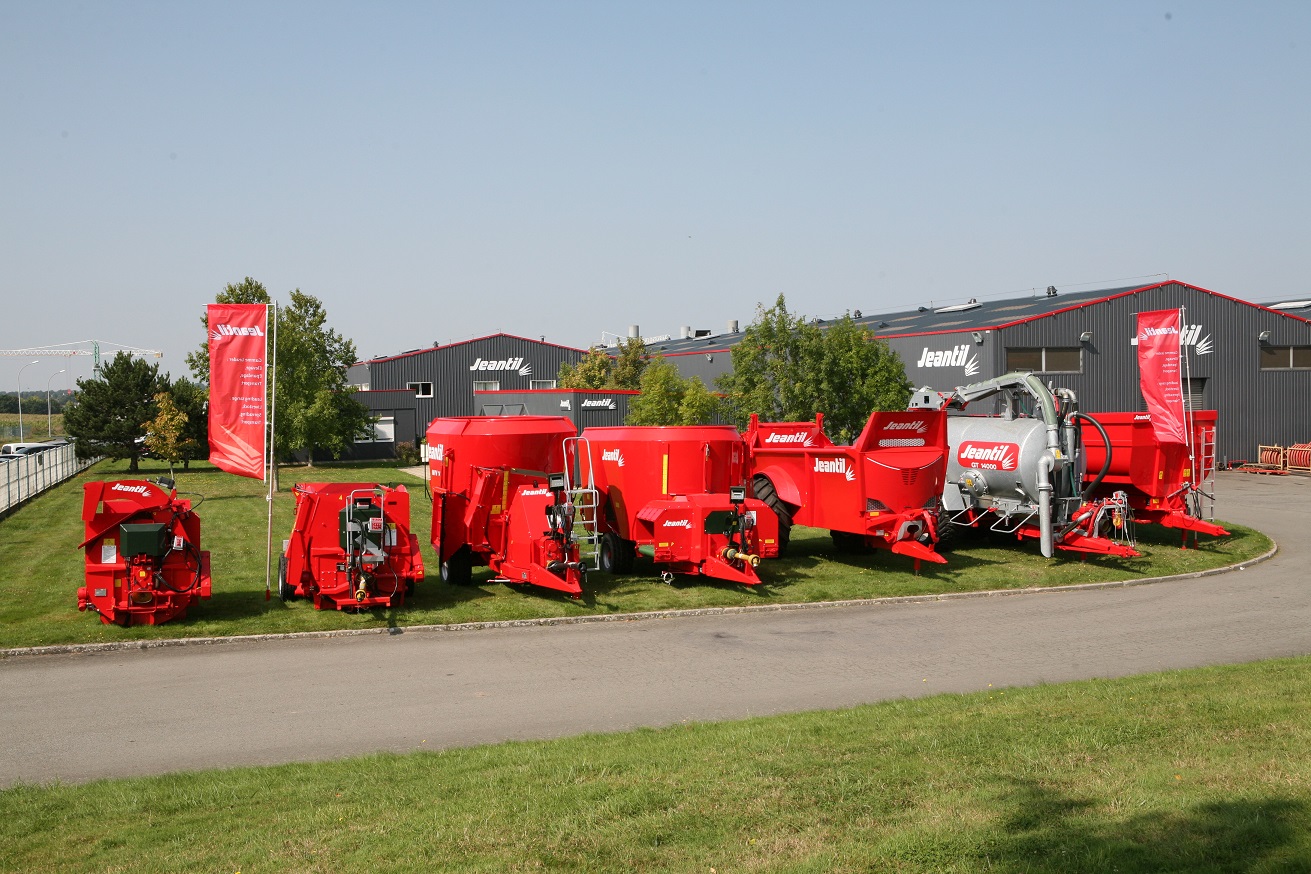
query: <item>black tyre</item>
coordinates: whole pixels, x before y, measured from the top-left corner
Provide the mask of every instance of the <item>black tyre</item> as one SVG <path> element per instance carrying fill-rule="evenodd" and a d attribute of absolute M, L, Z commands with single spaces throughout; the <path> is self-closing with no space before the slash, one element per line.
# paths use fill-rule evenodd
<path fill-rule="evenodd" d="M 295 587 L 290 585 L 287 580 L 288 566 L 288 556 L 282 555 L 279 560 L 278 579 L 278 594 L 281 600 L 285 602 L 295 601 L 297 598 Z"/>
<path fill-rule="evenodd" d="M 468 546 L 464 544 L 450 558 L 447 562 L 442 563 L 440 571 L 441 579 L 445 582 L 454 585 L 463 586 L 472 585 L 472 556 Z"/>
<path fill-rule="evenodd" d="M 626 574 L 632 572 L 633 562 L 633 544 L 629 541 L 625 540 L 612 531 L 604 534 L 601 539 L 599 560 L 600 570 L 609 574 Z"/>
<path fill-rule="evenodd" d="M 944 516 L 940 515 L 937 520 L 936 531 L 938 538 L 934 549 L 939 552 L 947 552 L 960 545 L 968 529 L 948 522 Z"/>
<path fill-rule="evenodd" d="M 780 499 L 774 486 L 769 478 L 763 475 L 756 475 L 752 481 L 752 488 L 755 497 L 767 505 L 775 514 L 778 520 L 779 534 L 778 543 L 780 556 L 784 554 L 790 541 L 790 531 L 793 524 L 791 513 L 784 502 Z"/>

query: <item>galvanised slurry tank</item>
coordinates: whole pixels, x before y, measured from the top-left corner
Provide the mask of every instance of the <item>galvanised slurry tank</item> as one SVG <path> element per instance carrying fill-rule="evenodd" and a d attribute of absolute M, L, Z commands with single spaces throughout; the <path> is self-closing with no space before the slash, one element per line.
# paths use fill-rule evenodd
<path fill-rule="evenodd" d="M 173 481 L 162 477 L 157 480 L 99 481 L 84 483 L 83 519 L 86 533 L 80 547 L 85 553 L 85 585 L 78 590 L 78 609 L 97 612 L 103 623 L 125 626 L 160 623 L 183 616 L 196 599 L 209 599 L 211 592 L 209 552 L 200 550 L 200 522 L 189 500 L 178 498 Z"/>
<path fill-rule="evenodd" d="M 1094 497 L 1104 496 L 1117 489 L 1126 492 L 1136 520 L 1181 529 L 1187 543 L 1187 532 L 1225 537 L 1230 532 L 1208 520 L 1214 502 L 1215 438 L 1218 415 L 1215 410 L 1189 411 L 1186 418 L 1191 444 L 1162 443 L 1155 433 L 1150 414 L 1145 412 L 1096 413 L 1096 418 L 1105 431 L 1111 447 L 1109 467 L 1105 476 L 1093 493 Z M 1106 442 L 1099 432 L 1093 431 L 1085 435 L 1089 468 L 1098 469 L 1107 459 Z"/>
<path fill-rule="evenodd" d="M 932 408 L 909 411 L 874 412 L 852 446 L 835 445 L 824 432 L 822 413 L 814 422 L 762 423 L 752 415 L 745 437 L 748 446 L 750 474 L 755 494 L 776 511 L 784 544 L 792 523 L 831 530 L 835 546 L 843 549 L 884 548 L 920 561 L 945 562 L 935 551 L 937 511 L 945 473 L 946 432 L 945 414 Z"/>
<path fill-rule="evenodd" d="M 572 536 L 574 509 L 567 499 L 563 443 L 577 436 L 573 424 L 564 417 L 516 416 L 508 417 L 451 417 L 434 419 L 427 430 L 429 481 L 433 499 L 431 540 L 440 557 L 442 579 L 458 585 L 469 585 L 474 564 L 488 565 L 503 582 L 516 585 L 529 584 L 580 596 L 585 572 Z"/>
<path fill-rule="evenodd" d="M 630 572 L 637 549 L 648 548 L 655 563 L 667 566 L 662 575 L 671 580 L 673 573 L 701 575 L 751 585 L 761 581 L 755 570 L 760 558 L 778 556 L 777 521 L 764 503 L 747 496 L 746 451 L 741 435 L 731 426 L 637 426 L 585 428 L 579 443 L 587 449 L 580 455 L 601 498 L 598 525 L 602 533 L 600 559 L 602 569 L 618 573 Z"/>

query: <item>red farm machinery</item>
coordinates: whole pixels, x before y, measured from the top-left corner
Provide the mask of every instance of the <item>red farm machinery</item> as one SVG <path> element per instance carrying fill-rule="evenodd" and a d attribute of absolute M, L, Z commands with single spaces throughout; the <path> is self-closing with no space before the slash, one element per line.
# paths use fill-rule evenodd
<path fill-rule="evenodd" d="M 814 422 L 762 423 L 753 414 L 745 436 L 748 449 L 750 479 L 755 496 L 773 509 L 779 521 L 781 542 L 786 546 L 792 524 L 829 529 L 836 547 L 848 551 L 879 547 L 920 561 L 946 563 L 934 548 L 937 537 L 937 514 L 945 473 L 947 444 L 945 414 L 936 409 L 916 409 L 908 411 L 874 412 L 852 446 L 835 445 L 824 432 L 822 413 Z"/>
<path fill-rule="evenodd" d="M 639 552 L 650 555 L 667 583 L 677 574 L 700 575 L 750 586 L 761 582 L 756 570 L 761 558 L 777 557 L 780 545 L 777 519 L 764 503 L 748 495 L 747 452 L 741 435 L 731 426 L 640 426 L 587 428 L 574 444 L 586 484 L 584 492 L 594 490 L 600 498 L 595 521 L 600 538 L 598 563 L 601 569 L 613 573 L 629 573 Z"/>
<path fill-rule="evenodd" d="M 1038 539 L 1043 556 L 1052 556 L 1056 550 L 1124 557 L 1137 556 L 1130 523 L 1133 511 L 1123 490 L 1099 492 L 1108 472 L 1106 462 L 1090 482 L 1085 475 L 1088 462 L 1085 433 L 1103 430 L 1097 419 L 1079 411 L 1075 394 L 1067 389 L 1050 389 L 1034 374 L 1016 372 L 944 393 L 921 388 L 912 399 L 912 406 L 963 411 L 973 402 L 1000 397 L 1000 415 L 949 415 L 947 422 L 949 449 L 947 479 L 943 493 L 942 540 L 947 542 L 956 527 L 985 529 L 1022 538 Z"/>
<path fill-rule="evenodd" d="M 400 606 L 425 574 L 417 536 L 411 533 L 409 493 L 404 486 L 369 483 L 299 483 L 294 486 L 295 518 L 291 535 L 285 542 L 279 564 L 279 595 L 285 602 L 303 597 L 311 600 L 316 609 L 358 610 Z"/>
<path fill-rule="evenodd" d="M 185 616 L 187 608 L 197 599 L 209 599 L 211 592 L 209 553 L 200 549 L 200 522 L 189 500 L 178 498 L 172 480 L 161 478 L 157 480 L 100 481 L 84 483 L 83 519 L 84 523 L 85 586 L 78 589 L 78 610 L 94 610 L 104 624 L 133 625 L 154 625 Z"/>
<path fill-rule="evenodd" d="M 532 585 L 580 597 L 586 569 L 580 558 L 573 531 L 576 508 L 568 495 L 564 443 L 576 437 L 576 429 L 566 417 L 514 416 L 510 417 L 455 417 L 434 419 L 427 430 L 429 479 L 433 502 L 431 540 L 438 553 L 443 581 L 468 586 L 474 565 L 488 565 L 502 581 L 514 585 Z M 574 499 L 587 501 L 581 493 Z"/>
<path fill-rule="evenodd" d="M 1215 441 L 1218 414 L 1215 410 L 1188 411 L 1186 418 L 1190 444 L 1162 443 L 1156 435 L 1149 412 L 1098 413 L 1096 417 L 1107 437 L 1096 431 L 1087 434 L 1086 445 L 1090 470 L 1107 464 L 1107 472 L 1093 492 L 1094 497 L 1104 497 L 1113 490 L 1122 490 L 1127 496 L 1135 520 L 1182 530 L 1186 545 L 1187 533 L 1226 536 L 1229 532 L 1212 521 L 1214 499 Z M 1108 461 L 1107 441 L 1111 447 Z"/>

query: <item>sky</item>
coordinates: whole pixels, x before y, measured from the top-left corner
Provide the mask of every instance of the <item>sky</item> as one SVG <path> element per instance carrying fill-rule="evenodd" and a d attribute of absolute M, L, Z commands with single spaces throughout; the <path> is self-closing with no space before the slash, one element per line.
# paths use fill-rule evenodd
<path fill-rule="evenodd" d="M 757 307 L 785 294 L 790 311 L 825 318 L 860 308 L 866 315 L 980 297 L 1020 297 L 1051 285 L 1077 291 L 1170 277 L 1258 303 L 1311 296 L 1304 274 L 1311 189 L 1311 2 L 678 2 L 170 3 L 0 0 L 0 350 L 97 340 L 163 352 L 160 371 L 189 376 L 184 356 L 205 341 L 200 315 L 226 285 L 252 276 L 284 303 L 295 288 L 324 302 L 330 326 L 354 342 L 360 359 L 504 331 L 582 348 L 638 325 L 646 336 L 753 321 Z M 90 358 L 39 358 L 21 374 L 24 391 L 69 388 L 92 372 Z M 14 390 L 26 358 L 0 355 L 0 389 Z"/>

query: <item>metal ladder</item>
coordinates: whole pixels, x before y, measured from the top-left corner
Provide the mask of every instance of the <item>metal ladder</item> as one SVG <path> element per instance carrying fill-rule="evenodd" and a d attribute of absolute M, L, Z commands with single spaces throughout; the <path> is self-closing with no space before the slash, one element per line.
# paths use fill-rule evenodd
<path fill-rule="evenodd" d="M 1214 507 L 1216 464 L 1215 458 L 1216 448 L 1216 428 L 1200 428 L 1200 441 L 1196 463 L 1200 466 L 1198 510 L 1200 518 L 1214 522 Z"/>
<path fill-rule="evenodd" d="M 572 531 L 572 541 L 578 546 L 579 560 L 592 569 L 599 569 L 601 548 L 599 492 L 595 487 L 590 446 L 586 438 L 573 437 L 563 439 L 567 499 L 574 505 L 574 521 Z M 587 460 L 587 474 L 584 482 L 581 460 L 585 456 Z"/>

